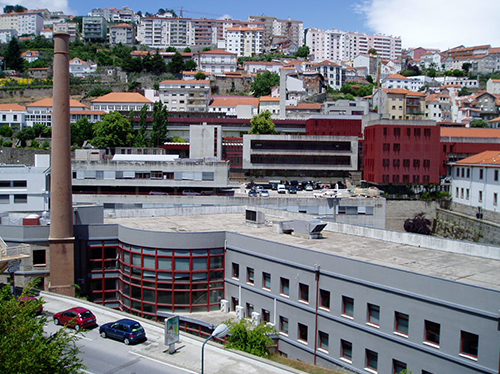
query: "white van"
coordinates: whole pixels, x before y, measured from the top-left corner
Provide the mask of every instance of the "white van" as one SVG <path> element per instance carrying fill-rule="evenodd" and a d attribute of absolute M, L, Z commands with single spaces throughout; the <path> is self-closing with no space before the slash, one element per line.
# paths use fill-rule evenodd
<path fill-rule="evenodd" d="M 279 184 L 277 187 L 277 192 L 280 194 L 286 194 L 287 191 L 284 184 Z"/>

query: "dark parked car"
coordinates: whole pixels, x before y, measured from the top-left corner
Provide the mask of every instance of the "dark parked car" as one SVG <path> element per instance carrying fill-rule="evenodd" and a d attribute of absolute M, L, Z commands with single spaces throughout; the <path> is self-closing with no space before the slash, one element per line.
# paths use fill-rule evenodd
<path fill-rule="evenodd" d="M 111 338 L 122 341 L 127 345 L 138 342 L 147 340 L 146 334 L 144 329 L 140 323 L 136 321 L 128 319 L 122 319 L 115 322 L 111 322 L 100 326 L 99 331 L 102 338 Z"/>
<path fill-rule="evenodd" d="M 292 186 L 290 186 L 289 191 L 290 194 L 297 194 L 297 190 L 296 187 Z"/>
<path fill-rule="evenodd" d="M 249 189 L 248 196 L 251 197 L 256 197 L 258 196 L 258 192 L 256 190 L 252 189 L 250 191 Z"/>
<path fill-rule="evenodd" d="M 97 320 L 95 315 L 89 310 L 85 308 L 81 307 L 76 307 L 54 314 L 53 319 L 55 325 L 62 325 L 74 327 L 77 331 L 81 328 L 86 328 L 91 327 L 97 325 Z"/>

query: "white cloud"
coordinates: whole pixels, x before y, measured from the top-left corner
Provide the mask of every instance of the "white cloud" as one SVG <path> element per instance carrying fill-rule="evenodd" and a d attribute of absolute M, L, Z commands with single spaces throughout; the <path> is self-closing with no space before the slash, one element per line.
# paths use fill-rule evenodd
<path fill-rule="evenodd" d="M 75 14 L 75 12 L 71 10 L 69 4 L 69 0 L 20 0 L 16 1 L 8 0 L 0 0 L 0 4 L 1 10 L 7 5 L 14 5 L 19 4 L 30 10 L 35 9 L 48 9 L 51 11 L 62 11 L 66 14 Z"/>
<path fill-rule="evenodd" d="M 494 0 L 404 0 L 365 0 L 356 5 L 357 11 L 363 14 L 366 18 L 366 24 L 373 32 L 402 37 L 403 48 L 414 47 L 439 48 L 443 50 L 461 45 L 468 46 L 491 44 L 492 47 L 500 47 L 500 24 L 498 20 L 500 12 L 500 0 Z"/>

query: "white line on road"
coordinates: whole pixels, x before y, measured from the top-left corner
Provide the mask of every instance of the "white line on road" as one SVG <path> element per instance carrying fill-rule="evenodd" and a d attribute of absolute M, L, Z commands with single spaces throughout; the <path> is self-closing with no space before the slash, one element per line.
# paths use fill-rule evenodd
<path fill-rule="evenodd" d="M 146 356 L 136 352 L 130 351 L 128 352 L 131 354 L 136 355 L 156 362 L 164 365 L 169 366 L 176 369 L 182 370 L 186 372 L 194 374 L 198 374 L 198 373 L 184 368 L 167 363 L 150 357 Z"/>

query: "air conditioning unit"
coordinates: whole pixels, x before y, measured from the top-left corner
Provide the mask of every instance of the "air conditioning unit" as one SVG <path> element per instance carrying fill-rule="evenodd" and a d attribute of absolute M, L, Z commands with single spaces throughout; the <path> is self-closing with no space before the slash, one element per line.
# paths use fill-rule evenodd
<path fill-rule="evenodd" d="M 228 300 L 222 299 L 221 298 L 220 307 L 220 311 L 224 313 L 228 313 L 229 311 L 229 304 Z"/>
<path fill-rule="evenodd" d="M 242 306 L 236 306 L 236 317 L 239 321 L 240 320 L 244 318 L 244 307 Z"/>
<path fill-rule="evenodd" d="M 252 312 L 251 319 L 252 324 L 256 326 L 260 324 L 260 313 L 256 312 Z"/>

